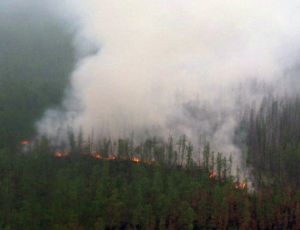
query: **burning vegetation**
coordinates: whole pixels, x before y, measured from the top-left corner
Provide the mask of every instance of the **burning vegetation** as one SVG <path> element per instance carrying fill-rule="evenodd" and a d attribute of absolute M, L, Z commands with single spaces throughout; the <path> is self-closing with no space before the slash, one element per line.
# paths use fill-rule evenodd
<path fill-rule="evenodd" d="M 105 159 L 105 160 L 112 161 L 117 160 L 117 156 L 115 155 L 111 155 L 106 158 Z"/>
<path fill-rule="evenodd" d="M 63 174 L 70 174 L 67 178 L 74 178 L 74 166 L 78 175 L 78 186 L 74 184 L 77 180 L 66 179 L 65 183 L 58 182 L 57 186 L 64 186 L 68 183 L 72 183 L 66 187 L 58 188 L 64 191 L 70 187 L 70 196 L 74 195 L 74 186 L 79 189 L 78 194 L 83 194 L 92 199 L 77 202 L 86 202 L 84 209 L 76 205 L 70 212 L 70 216 L 79 210 L 84 213 L 88 210 L 88 215 L 97 217 L 89 219 L 92 223 L 79 222 L 86 229 L 90 229 L 102 219 L 104 227 L 117 229 L 133 226 L 137 228 L 148 227 L 152 230 L 156 225 L 150 221 L 154 218 L 157 222 L 162 224 L 162 229 L 188 229 L 188 226 L 195 229 L 205 229 L 207 223 L 215 229 L 221 228 L 226 229 L 254 229 L 258 226 L 263 229 L 272 229 L 273 223 L 278 223 L 286 229 L 296 229 L 287 226 L 299 226 L 300 220 L 296 220 L 300 212 L 300 205 L 295 205 L 297 201 L 292 190 L 285 191 L 294 200 L 289 203 L 289 199 L 283 199 L 282 204 L 278 205 L 278 197 L 286 195 L 272 194 L 273 190 L 261 193 L 257 191 L 250 192 L 247 183 L 242 176 L 234 176 L 231 172 L 231 160 L 224 157 L 220 154 L 214 154 L 207 146 L 202 153 L 201 161 L 196 164 L 193 159 L 188 153 L 187 143 L 181 142 L 178 148 L 167 148 L 169 143 L 165 143 L 154 140 L 135 146 L 131 146 L 129 141 L 120 141 L 119 146 L 112 143 L 103 141 L 101 145 L 92 148 L 87 144 L 79 145 L 69 149 L 64 146 L 55 147 L 54 158 L 61 159 L 66 157 L 70 160 L 63 160 L 58 164 L 53 165 L 53 170 L 52 174 L 54 178 L 59 177 L 54 174 L 69 167 Z M 59 201 L 65 196 L 57 195 L 54 202 L 68 203 L 67 200 Z M 132 198 L 132 192 L 141 191 L 139 196 Z M 137 213 L 141 213 L 148 221 L 140 220 Z M 97 211 L 100 206 L 107 215 L 102 215 Z M 166 216 L 159 215 L 161 208 L 165 212 Z M 267 202 L 272 210 L 264 209 Z M 144 204 L 141 208 L 134 205 L 134 203 Z M 140 186 L 148 183 L 154 186 Z M 288 211 L 284 211 L 283 207 L 288 207 Z M 35 151 L 35 144 L 30 151 Z M 138 170 L 133 166 L 138 164 Z M 43 155 L 39 158 L 43 162 Z M 149 213 L 149 206 L 153 212 Z M 128 211 L 132 217 L 128 218 Z M 44 177 L 49 177 L 47 172 Z M 68 215 L 63 217 L 68 220 Z M 277 199 L 275 205 L 273 199 Z M 93 207 L 91 210 L 85 207 Z M 273 208 L 276 212 L 273 216 Z M 221 197 L 222 203 L 218 202 Z M 105 161 L 112 161 L 106 164 Z M 289 213 L 289 217 L 284 218 Z M 188 219 L 185 215 L 190 215 Z"/>
<path fill-rule="evenodd" d="M 99 142 L 104 144 L 104 146 L 99 146 L 92 151 L 93 147 L 90 142 L 85 142 L 76 148 L 70 148 L 62 147 L 57 149 L 53 154 L 55 158 L 64 158 L 76 153 L 84 157 L 91 157 L 96 160 L 113 161 L 119 160 L 126 161 L 130 161 L 135 164 L 154 165 L 164 164 L 182 168 L 198 167 L 207 170 L 209 179 L 216 181 L 219 183 L 225 183 L 228 178 L 235 178 L 231 174 L 231 164 L 232 160 L 230 159 L 223 158 L 219 152 L 216 158 L 214 153 L 210 151 L 209 146 L 204 148 L 203 153 L 203 163 L 197 165 L 192 158 L 192 153 L 182 152 L 182 150 L 188 151 L 187 145 L 188 147 L 192 144 L 183 141 L 179 142 L 180 144 L 178 148 L 183 156 L 176 159 L 178 153 L 175 147 L 172 153 L 167 150 L 168 143 L 161 142 L 154 139 L 141 144 L 140 146 L 130 146 L 130 141 L 119 141 L 119 146 L 113 145 L 111 141 Z M 236 180 L 235 188 L 244 190 L 247 189 L 247 183 Z M 29 140 L 24 140 L 20 143 L 25 146 L 30 144 Z M 184 156 L 188 157 L 185 159 L 182 157 Z M 156 151 L 154 155 L 154 150 Z M 183 137 L 184 141 L 185 137 Z"/>
<path fill-rule="evenodd" d="M 84 156 L 91 156 L 95 159 L 97 160 L 112 161 L 120 160 L 125 161 L 130 161 L 134 163 L 134 164 L 138 164 L 142 163 L 148 165 L 153 165 L 156 163 L 154 162 L 159 162 L 158 160 L 144 159 L 139 155 L 132 155 L 132 157 L 127 157 L 123 155 L 123 157 L 120 157 L 113 153 L 106 156 L 98 151 L 93 150 L 88 153 L 88 151 L 83 151 L 81 155 Z M 221 159 L 221 155 L 219 153 L 215 163 L 214 157 L 210 157 L 211 161 L 208 162 L 209 165 L 204 165 L 204 169 L 206 167 L 211 168 L 217 166 L 218 170 L 208 170 L 208 178 L 219 183 L 225 183 L 228 177 L 229 178 L 233 176 L 230 173 L 230 171 L 227 166 L 223 167 L 220 163 L 227 159 Z M 240 182 L 238 178 L 236 183 L 235 181 L 234 187 L 237 189 L 242 190 L 246 190 L 247 188 L 247 183 L 245 182 Z M 70 151 L 65 150 L 67 151 L 57 151 L 53 154 L 56 158 L 60 158 L 67 157 L 70 153 Z M 178 164 L 176 165 L 184 168 L 187 167 L 190 167 L 186 164 Z M 210 154 L 214 154 L 212 153 L 207 153 L 207 149 L 205 153 L 205 155 Z M 164 162 L 164 164 L 168 164 L 168 162 Z M 136 148 L 140 150 L 142 148 Z M 203 165 L 200 165 L 200 167 L 203 167 Z"/>
<path fill-rule="evenodd" d="M 214 171 L 210 171 L 209 174 L 209 178 L 212 179 L 216 179 L 217 175 L 218 174 Z"/>
<path fill-rule="evenodd" d="M 59 158 L 61 158 L 66 157 L 70 155 L 70 152 L 66 150 L 65 151 L 57 150 L 56 152 L 55 150 L 54 157 Z"/>
<path fill-rule="evenodd" d="M 54 155 L 56 158 L 60 158 L 64 156 L 64 153 L 60 151 L 56 151 Z"/>
<path fill-rule="evenodd" d="M 28 140 L 22 140 L 21 143 L 21 145 L 29 145 L 30 143 L 30 141 Z"/>
<path fill-rule="evenodd" d="M 141 162 L 141 158 L 137 156 L 133 156 L 131 159 L 132 162 L 137 163 L 137 164 Z"/>
<path fill-rule="evenodd" d="M 10 229 L 16 229 L 24 223 L 41 223 L 46 220 L 45 229 L 64 229 L 67 224 L 73 229 L 156 229 L 155 225 L 160 225 L 162 229 L 205 229 L 209 226 L 214 229 L 299 229 L 300 223 L 300 210 L 299 199 L 300 191 L 290 187 L 285 187 L 278 189 L 271 188 L 267 190 L 247 193 L 246 184 L 229 180 L 222 182 L 218 179 L 218 170 L 207 172 L 201 168 L 194 166 L 176 167 L 165 163 L 161 164 L 147 165 L 136 155 L 126 161 L 120 158 L 108 163 L 104 158 L 98 161 L 97 156 L 105 155 L 99 153 L 89 157 L 85 155 L 79 154 L 73 158 L 71 153 L 68 160 L 50 161 L 42 155 L 24 155 L 16 159 L 12 165 L 8 163 L 11 158 L 2 158 L 2 170 L 4 177 L 17 179 L 21 183 L 3 181 L 7 186 L 1 186 L 0 206 L 3 211 L 1 217 L 3 221 L 3 226 L 10 226 Z M 17 221 L 9 218 L 11 209 L 23 218 Z M 57 157 L 60 159 L 66 154 L 62 151 L 56 151 Z M 26 209 L 35 214 L 34 218 L 21 210 Z M 17 203 L 12 203 L 7 198 L 8 194 Z M 28 187 L 28 181 L 39 181 Z M 47 170 L 41 170 L 41 165 L 48 165 Z M 80 218 L 86 215 L 90 218 Z M 46 208 L 50 212 L 43 212 Z M 137 171 L 136 163 L 139 162 Z M 20 170 L 25 173 L 20 175 Z"/>
<path fill-rule="evenodd" d="M 96 153 L 94 157 L 98 160 L 101 160 L 102 159 L 102 155 L 100 153 Z"/>
<path fill-rule="evenodd" d="M 247 183 L 245 182 L 236 182 L 235 187 L 237 189 L 243 190 L 247 189 Z"/>

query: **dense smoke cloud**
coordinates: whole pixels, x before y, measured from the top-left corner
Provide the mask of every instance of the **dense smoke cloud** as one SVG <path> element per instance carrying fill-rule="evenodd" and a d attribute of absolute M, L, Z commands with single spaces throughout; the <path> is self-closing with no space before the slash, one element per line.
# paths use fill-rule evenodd
<path fill-rule="evenodd" d="M 297 65 L 297 58 L 300 17 L 298 13 L 299 5 L 296 1 L 257 1 L 219 0 L 215 1 L 189 0 L 92 0 L 87 1 L 71 0 L 63 2 L 65 9 L 72 13 L 72 17 L 79 29 L 74 43 L 81 58 L 72 76 L 71 89 L 67 93 L 63 103 L 64 111 L 48 110 L 38 125 L 40 132 L 55 136 L 58 128 L 63 129 L 70 125 L 77 129 L 82 128 L 86 136 L 94 130 L 96 136 L 111 136 L 115 138 L 128 135 L 133 131 L 137 134 L 145 130 L 153 134 L 164 136 L 171 134 L 186 134 L 196 141 L 200 135 L 206 136 L 216 150 L 234 153 L 239 151 L 232 141 L 237 122 L 237 112 L 242 104 L 249 103 L 261 99 L 261 91 L 254 94 L 247 82 L 257 81 L 272 84 L 282 81 L 282 77 L 287 77 L 288 70 Z M 91 50 L 95 51 L 88 56 L 84 55 Z"/>

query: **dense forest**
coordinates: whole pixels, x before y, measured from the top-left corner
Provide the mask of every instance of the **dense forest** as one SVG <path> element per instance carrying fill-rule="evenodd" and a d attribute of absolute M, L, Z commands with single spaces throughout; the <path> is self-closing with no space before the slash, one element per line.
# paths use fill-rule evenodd
<path fill-rule="evenodd" d="M 201 154 L 203 159 L 200 163 L 193 160 L 194 149 L 184 136 L 175 141 L 171 137 L 167 144 L 153 137 L 134 147 L 129 140 L 122 139 L 116 143 L 118 155 L 112 151 L 114 144 L 107 139 L 99 142 L 95 151 L 90 152 L 90 145 L 81 143 L 79 136 L 70 150 L 57 149 L 50 146 L 48 140 L 44 138 L 34 144 L 22 143 L 26 146 L 16 155 L 1 151 L 0 223 L 3 229 L 187 229 L 300 229 L 300 190 L 292 183 L 265 185 L 254 190 L 247 187 L 247 179 L 232 175 L 232 163 L 230 158 L 226 159 L 220 153 L 216 155 L 211 151 L 208 143 Z"/>
<path fill-rule="evenodd" d="M 299 229 L 300 221 L 299 157 L 299 131 L 298 120 L 299 98 L 277 100 L 267 97 L 259 109 L 252 108 L 249 116 L 243 118 L 238 132 L 247 132 L 245 140 L 247 152 L 243 152 L 247 158 L 247 167 L 252 168 L 252 177 L 247 179 L 238 172 L 234 176 L 232 157 L 226 158 L 220 153 L 214 153 L 208 142 L 200 153 L 184 135 L 178 138 L 170 137 L 167 141 L 157 137 L 150 137 L 139 143 L 132 138 L 115 140 L 108 138 L 97 140 L 91 138 L 84 140 L 81 132 L 77 135 L 70 131 L 66 142 L 53 145 L 53 140 L 43 137 L 34 141 L 24 140 L 19 143 L 15 151 L 1 150 L 1 189 L 0 204 L 1 216 L 0 223 L 3 229 L 212 229 Z M 272 128 L 273 125 L 279 125 L 281 129 Z M 196 161 L 195 157 L 200 154 L 200 159 Z M 253 184 L 249 183 L 249 179 L 253 180 Z"/>
<path fill-rule="evenodd" d="M 0 229 L 8 230 L 61 229 L 216 229 L 300 229 L 300 95 L 283 97 L 267 95 L 259 106 L 241 107 L 239 124 L 235 132 L 236 145 L 241 149 L 244 162 L 237 170 L 229 154 L 214 152 L 208 141 L 199 149 L 185 136 L 164 138 L 151 136 L 138 143 L 133 137 L 113 140 L 108 137 L 99 140 L 93 137 L 85 140 L 81 132 L 74 133 L 71 126 L 67 139 L 58 143 L 47 137 L 37 137 L 36 123 L 43 115 L 47 108 L 59 107 L 65 92 L 69 85 L 69 77 L 75 65 L 76 57 L 73 45 L 73 37 L 72 30 L 63 24 L 61 20 L 41 8 L 34 11 L 19 10 L 0 13 Z"/>

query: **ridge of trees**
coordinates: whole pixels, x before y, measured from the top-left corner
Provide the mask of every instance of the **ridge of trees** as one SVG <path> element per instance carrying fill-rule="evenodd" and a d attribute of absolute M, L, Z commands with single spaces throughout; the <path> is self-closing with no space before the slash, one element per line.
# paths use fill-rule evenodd
<path fill-rule="evenodd" d="M 142 144 L 147 146 L 145 152 L 151 152 L 158 160 L 148 165 L 149 158 L 145 158 L 139 163 L 129 161 L 127 157 L 137 156 L 134 149 L 132 156 L 125 156 L 125 151 L 129 145 L 130 141 L 122 140 L 119 147 L 120 154 L 116 160 L 99 160 L 93 154 L 82 154 L 77 150 L 91 149 L 84 145 L 79 149 L 77 143 L 69 154 L 62 157 L 55 156 L 56 149 L 51 147 L 48 140 L 44 138 L 32 145 L 27 151 L 16 155 L 1 151 L 0 158 L 0 223 L 1 229 L 134 229 L 265 229 L 298 229 L 300 225 L 300 190 L 292 185 L 283 187 L 277 186 L 267 186 L 256 191 L 250 192 L 245 188 L 237 187 L 237 180 L 230 175 L 230 167 L 224 169 L 224 164 L 217 165 L 225 159 L 220 155 L 212 154 L 208 144 L 202 153 L 203 160 L 199 166 L 195 162 L 188 164 L 189 154 L 188 142 L 183 141 L 186 137 L 181 137 L 178 142 L 170 139 L 168 143 L 176 143 L 180 146 L 169 145 L 164 151 L 160 147 L 155 148 L 154 141 L 147 140 Z M 186 162 L 181 164 L 169 163 L 172 157 L 161 160 L 161 156 L 155 151 L 163 151 L 167 157 L 171 148 L 174 153 L 178 149 L 185 151 L 183 161 L 180 154 L 177 158 L 178 162 Z M 103 141 L 103 147 L 108 146 Z M 108 152 L 106 158 L 112 153 Z"/>

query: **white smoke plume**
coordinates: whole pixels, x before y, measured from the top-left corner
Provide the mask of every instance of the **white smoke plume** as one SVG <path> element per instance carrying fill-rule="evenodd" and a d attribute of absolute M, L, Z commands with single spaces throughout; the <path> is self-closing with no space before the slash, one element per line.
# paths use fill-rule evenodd
<path fill-rule="evenodd" d="M 300 24 L 299 1 L 267 0 L 224 0 L 207 1 L 201 0 L 67 0 L 60 4 L 71 13 L 73 22 L 77 25 L 77 34 L 74 42 L 80 58 L 71 78 L 71 86 L 63 103 L 64 111 L 50 109 L 38 124 L 40 133 L 56 136 L 59 129 L 63 130 L 72 125 L 77 130 L 81 127 L 86 136 L 94 130 L 96 136 L 109 136 L 117 138 L 146 130 L 164 136 L 169 134 L 184 133 L 195 140 L 202 134 L 206 134 L 216 150 L 231 153 L 238 153 L 239 149 L 233 143 L 233 137 L 237 122 L 236 116 L 240 105 L 260 99 L 262 93 L 254 93 L 247 82 L 255 80 L 274 84 L 286 76 L 288 70 L 297 64 L 297 53 L 299 49 Z M 90 50 L 95 50 L 89 55 L 84 55 Z M 239 154 L 234 157 L 239 162 Z M 244 85 L 241 90 L 238 85 Z"/>

